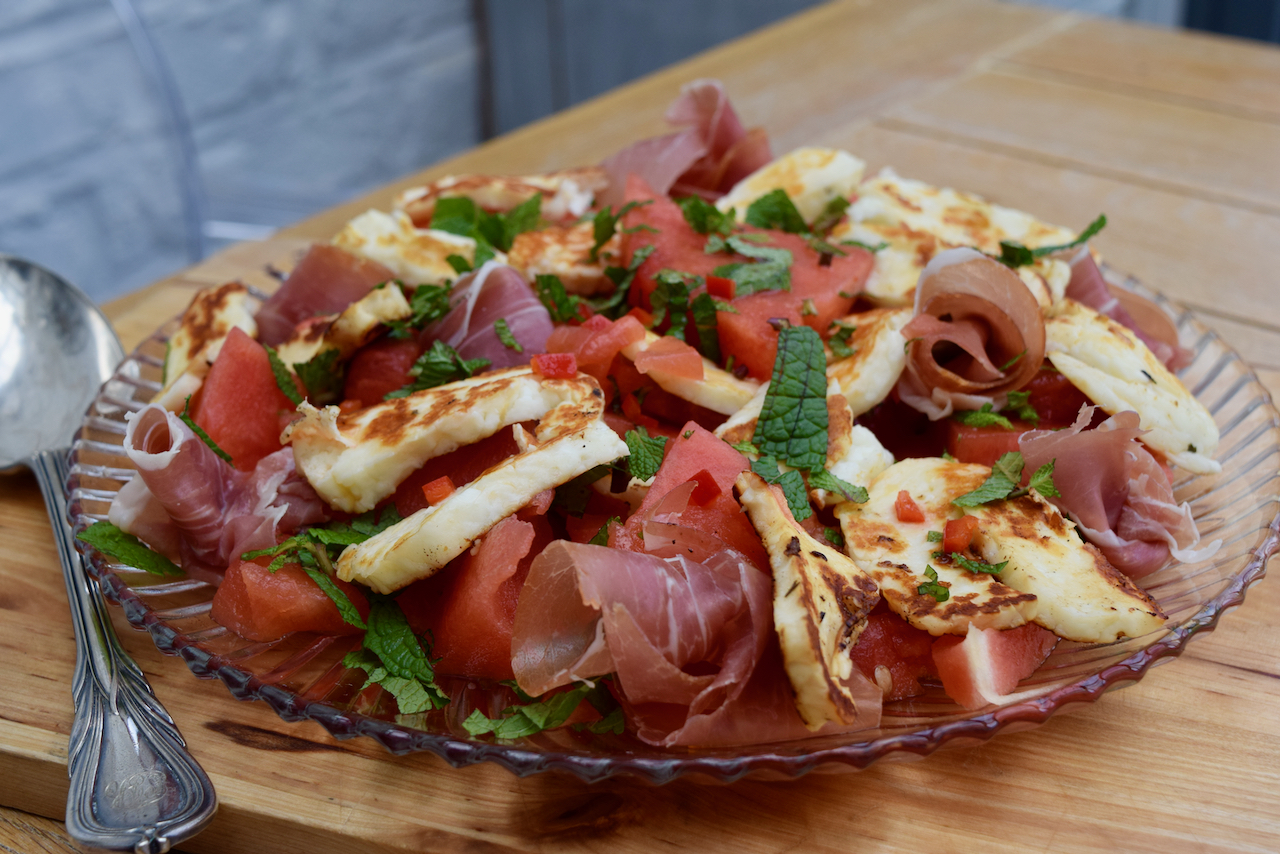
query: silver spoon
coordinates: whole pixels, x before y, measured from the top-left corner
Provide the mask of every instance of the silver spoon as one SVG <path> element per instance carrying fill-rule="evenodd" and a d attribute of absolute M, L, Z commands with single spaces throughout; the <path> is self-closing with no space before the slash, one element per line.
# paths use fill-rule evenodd
<path fill-rule="evenodd" d="M 69 791 L 66 814 L 67 833 L 88 846 L 140 854 L 163 854 L 175 843 L 199 832 L 211 820 L 217 805 L 211 781 L 185 748 L 184 741 L 135 662 L 124 652 L 115 635 L 97 581 L 88 573 L 74 543 L 65 494 L 67 446 L 102 383 L 110 377 L 125 354 L 108 321 L 83 293 L 54 273 L 23 259 L 0 254 L 0 471 L 13 471 L 24 464 L 32 469 L 41 488 L 53 528 L 71 608 L 77 651 L 73 688 L 75 714 L 68 752 Z"/>

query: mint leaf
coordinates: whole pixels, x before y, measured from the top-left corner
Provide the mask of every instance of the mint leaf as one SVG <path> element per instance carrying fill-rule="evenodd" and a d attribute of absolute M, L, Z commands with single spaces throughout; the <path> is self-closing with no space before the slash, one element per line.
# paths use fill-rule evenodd
<path fill-rule="evenodd" d="M 608 545 L 609 528 L 611 524 L 621 522 L 621 517 L 617 516 L 611 516 L 603 523 L 598 531 L 588 542 L 588 544 L 606 546 Z"/>
<path fill-rule="evenodd" d="M 413 633 L 403 612 L 391 597 L 372 594 L 370 598 L 370 611 L 363 647 L 377 656 L 389 675 L 419 682 L 427 693 L 430 705 L 436 709 L 448 704 L 448 697 L 434 684 L 434 671 L 426 651 L 417 637 Z"/>
<path fill-rule="evenodd" d="M 663 461 L 667 438 L 663 436 L 650 436 L 644 427 L 639 427 L 635 430 L 630 430 L 625 433 L 624 438 L 630 452 L 628 460 L 629 470 L 632 476 L 643 481 L 655 476 Z"/>
<path fill-rule="evenodd" d="M 1038 468 L 1029 480 L 1028 489 L 1034 489 L 1045 498 L 1061 497 L 1053 479 L 1053 475 L 1056 458 Z M 1018 497 L 1012 493 L 1010 497 Z"/>
<path fill-rule="evenodd" d="M 721 360 L 721 353 L 718 334 L 717 301 L 704 291 L 694 297 L 690 305 L 690 314 L 698 334 L 698 349 L 701 354 L 712 362 L 717 363 Z"/>
<path fill-rule="evenodd" d="M 992 403 L 986 403 L 978 411 L 956 411 L 952 416 L 954 420 L 967 426 L 978 428 L 998 425 L 1007 430 L 1013 430 L 1013 424 L 1003 415 L 993 412 Z"/>
<path fill-rule="evenodd" d="M 411 315 L 406 319 L 390 321 L 387 325 L 391 328 L 390 337 L 398 339 L 407 339 L 413 337 L 416 332 L 442 318 L 451 310 L 451 286 L 427 284 L 418 286 L 409 297 Z M 471 265 L 459 255 L 450 255 L 447 259 L 457 272 L 462 273 L 470 271 Z"/>
<path fill-rule="evenodd" d="M 838 241 L 843 245 L 861 248 L 872 253 L 876 253 L 891 246 L 887 241 L 881 241 L 880 243 L 873 245 L 857 240 L 851 239 L 845 239 Z"/>
<path fill-rule="evenodd" d="M 272 373 L 276 383 L 281 392 L 296 406 L 302 403 L 303 397 L 298 391 L 292 375 L 289 370 L 280 358 L 276 350 L 271 347 L 265 347 Z"/>
<path fill-rule="evenodd" d="M 1107 224 L 1106 214 L 1100 214 L 1076 239 L 1068 243 L 1030 249 L 1017 241 L 1000 241 L 1001 254 L 998 260 L 1013 268 L 1033 264 L 1037 258 L 1079 246 L 1085 243 L 1103 229 Z"/>
<path fill-rule="evenodd" d="M 209 435 L 195 423 L 189 413 L 190 395 L 185 398 L 183 411 L 179 415 L 180 420 L 190 428 L 196 436 L 220 458 L 229 464 L 233 464 L 231 456 L 217 445 Z"/>
<path fill-rule="evenodd" d="M 594 491 L 592 484 L 615 469 L 611 464 L 602 464 L 594 467 L 556 488 L 552 506 L 564 515 L 577 517 L 581 517 L 585 511 L 587 503 Z"/>
<path fill-rule="evenodd" d="M 838 548 L 843 548 L 845 544 L 845 540 L 842 533 L 839 528 L 828 527 L 823 526 L 823 535 L 826 540 Z"/>
<path fill-rule="evenodd" d="M 735 218 L 733 210 L 723 213 L 715 206 L 697 196 L 687 196 L 677 201 L 688 224 L 697 232 L 704 235 L 715 233 L 722 235 L 730 234 L 735 223 Z"/>
<path fill-rule="evenodd" d="M 446 261 L 456 274 L 463 275 L 473 270 L 471 262 L 461 255 L 455 254 L 450 254 L 446 257 Z"/>
<path fill-rule="evenodd" d="M 342 363 L 340 351 L 336 348 L 330 348 L 314 356 L 304 363 L 295 363 L 293 367 L 306 390 L 308 397 L 317 403 L 324 404 L 335 402 L 341 397 L 345 381 L 345 367 Z"/>
<path fill-rule="evenodd" d="M 509 251 L 517 235 L 537 229 L 541 223 L 541 213 L 542 193 L 536 193 L 527 200 L 506 213 L 498 215 L 502 228 L 501 243 L 494 244 L 505 251 Z"/>
<path fill-rule="evenodd" d="M 612 207 L 608 206 L 596 213 L 593 219 L 593 231 L 594 243 L 589 253 L 589 260 L 593 263 L 597 261 L 599 251 L 615 234 L 617 230 L 617 222 L 630 211 L 642 206 L 651 204 L 652 200 L 628 202 L 622 206 L 615 215 L 612 211 Z"/>
<path fill-rule="evenodd" d="M 607 708 L 610 714 L 598 724 L 604 724 L 607 728 L 592 731 L 614 731 L 616 715 L 622 712 L 601 680 L 593 685 L 582 683 L 569 690 L 547 696 L 539 700 L 507 707 L 498 718 L 489 718 L 477 709 L 463 722 L 463 726 L 472 737 L 492 733 L 497 739 L 515 739 L 563 726 L 584 699 L 598 709 Z"/>
<path fill-rule="evenodd" d="M 337 607 L 342 618 L 347 624 L 360 628 L 366 627 L 359 614 L 358 610 L 346 594 L 327 573 L 317 566 L 303 565 L 303 569 L 307 574 Z"/>
<path fill-rule="evenodd" d="M 553 322 L 564 323 L 580 319 L 579 306 L 583 301 L 579 296 L 568 294 L 561 280 L 556 275 L 540 274 L 535 277 L 534 289 L 540 300 L 547 309 Z"/>
<path fill-rule="evenodd" d="M 744 455 L 756 456 L 760 456 L 760 449 L 753 443 L 749 441 L 741 441 L 730 446 Z"/>
<path fill-rule="evenodd" d="M 796 471 L 781 472 L 777 458 L 765 456 L 751 463 L 751 470 L 768 483 L 778 485 L 782 490 L 795 521 L 801 521 L 812 515 L 812 509 L 809 503 L 807 489 L 802 475 Z"/>
<path fill-rule="evenodd" d="M 809 487 L 817 489 L 821 489 L 842 495 L 846 500 L 858 503 L 866 503 L 868 499 L 868 493 L 864 487 L 850 484 L 823 468 L 810 471 L 809 480 Z"/>
<path fill-rule="evenodd" d="M 777 188 L 760 197 L 750 204 L 746 212 L 745 221 L 749 224 L 760 228 L 781 230 L 786 232 L 800 234 L 808 231 L 807 225 L 791 200 L 784 190 Z"/>
<path fill-rule="evenodd" d="M 124 531 L 106 520 L 96 522 L 78 534 L 76 538 L 90 545 L 101 553 L 119 562 L 160 577 L 180 577 L 184 575 L 183 570 L 163 555 L 150 549 L 135 536 Z"/>
<path fill-rule="evenodd" d="M 959 553 L 952 552 L 950 555 L 951 559 L 961 568 L 972 573 L 981 573 L 993 575 L 998 575 L 1008 564 L 1007 560 L 998 564 L 991 564 L 981 561 L 972 560 Z"/>
<path fill-rule="evenodd" d="M 1007 394 L 1007 403 L 1002 412 L 1011 414 L 1018 419 L 1034 424 L 1038 424 L 1040 419 L 1037 411 L 1029 401 L 1030 392 L 1024 391 L 1012 391 Z"/>
<path fill-rule="evenodd" d="M 953 500 L 952 504 L 961 507 L 973 507 L 1009 497 L 1020 481 L 1023 468 L 1025 464 L 1021 452 L 1011 452 L 1003 455 L 997 460 L 990 476 L 976 489 Z"/>
<path fill-rule="evenodd" d="M 426 352 L 416 360 L 408 373 L 415 379 L 410 383 L 395 391 L 388 393 L 384 399 L 391 399 L 405 397 L 416 392 L 470 377 L 490 364 L 490 360 L 482 359 L 463 360 L 454 348 L 440 340 L 436 340 Z"/>
<path fill-rule="evenodd" d="M 523 353 L 524 349 L 514 336 L 505 318 L 500 317 L 493 322 L 494 330 L 499 340 L 506 348 L 511 349 L 518 353 Z"/>
<path fill-rule="evenodd" d="M 811 232 L 817 235 L 825 235 L 841 220 L 850 204 L 849 199 L 841 196 L 836 196 L 829 201 L 812 225 Z"/>
<path fill-rule="evenodd" d="M 753 263 L 733 263 L 719 266 L 713 270 L 713 275 L 729 278 L 735 282 L 735 296 L 741 296 L 765 290 L 790 290 L 790 267 L 794 259 L 789 250 L 759 245 L 757 240 L 750 239 L 753 235 L 731 236 L 724 241 L 724 246 L 743 256 L 757 260 Z M 711 251 L 712 241 L 708 241 L 707 252 Z"/>
<path fill-rule="evenodd" d="M 663 269 L 654 276 L 656 286 L 650 295 L 653 319 L 651 328 L 657 328 L 670 316 L 670 326 L 665 334 L 684 341 L 686 325 L 685 321 L 691 310 L 690 299 L 690 291 L 702 285 L 701 278 L 669 269 Z"/>
<path fill-rule="evenodd" d="M 943 532 L 934 530 L 927 532 L 927 542 L 943 542 L 944 538 Z"/>
<path fill-rule="evenodd" d="M 631 261 L 626 267 L 606 266 L 604 270 L 605 275 L 614 283 L 615 287 L 613 292 L 603 297 L 590 298 L 586 300 L 596 314 L 600 314 L 615 320 L 622 316 L 629 310 L 628 301 L 629 291 L 638 270 L 644 262 L 657 248 L 653 245 L 644 245 L 634 251 Z"/>
<path fill-rule="evenodd" d="M 931 596 L 938 604 L 949 600 L 949 587 L 943 583 L 939 582 L 936 570 L 931 565 L 926 565 L 925 574 L 928 581 L 918 586 L 917 593 L 923 596 Z"/>
<path fill-rule="evenodd" d="M 826 360 L 821 337 L 808 326 L 787 327 L 779 333 L 777 354 L 771 380 L 752 440 L 763 454 L 774 457 L 794 468 L 814 471 L 824 467 L 827 453 L 828 427 Z"/>

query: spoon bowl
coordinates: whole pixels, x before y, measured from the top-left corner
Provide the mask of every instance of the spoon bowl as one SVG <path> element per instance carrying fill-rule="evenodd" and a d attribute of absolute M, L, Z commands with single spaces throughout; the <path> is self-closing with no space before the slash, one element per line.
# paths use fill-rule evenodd
<path fill-rule="evenodd" d="M 54 273 L 22 258 L 0 254 L 0 472 L 28 466 L 34 473 L 46 503 L 68 593 L 78 654 L 72 688 L 75 712 L 68 752 L 69 789 L 66 814 L 67 832 L 80 843 L 107 850 L 159 854 L 205 827 L 216 809 L 216 797 L 208 777 L 188 753 L 180 734 L 138 667 L 118 643 L 97 580 L 88 573 L 67 515 L 67 446 L 98 390 L 125 356 L 109 322 L 83 293 Z"/>

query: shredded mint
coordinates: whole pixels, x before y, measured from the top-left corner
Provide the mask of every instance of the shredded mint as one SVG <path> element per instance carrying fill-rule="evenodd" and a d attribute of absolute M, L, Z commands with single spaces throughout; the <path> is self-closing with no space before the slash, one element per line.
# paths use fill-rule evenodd
<path fill-rule="evenodd" d="M 705 235 L 712 234 L 729 235 L 735 224 L 735 214 L 732 209 L 723 213 L 715 206 L 697 196 L 690 196 L 677 200 L 686 221 L 697 233 Z"/>
<path fill-rule="evenodd" d="M 1107 224 L 1106 214 L 1100 214 L 1076 239 L 1068 243 L 1031 249 L 1016 241 L 1001 241 L 1000 245 L 1001 253 L 998 261 L 1012 268 L 1034 264 L 1038 258 L 1061 251 L 1077 247 L 1085 243 L 1103 229 Z"/>
<path fill-rule="evenodd" d="M 809 487 L 815 489 L 821 489 L 842 495 L 846 500 L 858 503 L 866 503 L 868 499 L 868 493 L 864 487 L 850 484 L 823 468 L 810 471 L 809 480 Z"/>
<path fill-rule="evenodd" d="M 927 532 L 927 542 L 941 542 L 944 540 L 944 536 L 943 532 L 934 530 Z"/>
<path fill-rule="evenodd" d="M 593 545 L 607 546 L 609 537 L 609 529 L 612 524 L 621 522 L 621 517 L 617 516 L 611 516 L 603 523 L 598 531 L 587 543 Z"/>
<path fill-rule="evenodd" d="M 837 358 L 841 359 L 851 357 L 857 350 L 848 344 L 849 340 L 858 327 L 838 321 L 831 322 L 836 331 L 828 338 L 828 344 Z"/>
<path fill-rule="evenodd" d="M 826 235 L 844 216 L 846 211 L 850 205 L 850 200 L 842 196 L 836 196 L 829 200 L 812 225 L 811 230 L 815 235 Z"/>
<path fill-rule="evenodd" d="M 315 403 L 324 404 L 335 402 L 341 398 L 345 382 L 345 366 L 342 361 L 340 351 L 336 348 L 329 348 L 317 354 L 305 362 L 295 363 L 292 367 L 303 384 L 309 398 Z"/>
<path fill-rule="evenodd" d="M 89 544 L 101 553 L 122 563 L 160 577 L 180 577 L 184 574 L 183 570 L 162 554 L 151 550 L 135 536 L 124 531 L 106 520 L 96 522 L 77 535 L 77 539 Z"/>
<path fill-rule="evenodd" d="M 738 254 L 755 260 L 749 263 L 736 262 L 719 266 L 712 271 L 713 275 L 731 279 L 735 282 L 735 295 L 742 296 L 766 290 L 790 291 L 790 268 L 793 262 L 793 257 L 790 251 L 782 248 L 759 245 L 759 241 L 748 238 L 759 236 L 735 235 L 723 240 L 714 237 L 708 241 L 706 251 L 710 253 L 728 248 Z M 721 248 L 715 249 L 718 244 Z"/>
<path fill-rule="evenodd" d="M 760 450 L 753 442 L 747 441 L 743 441 L 730 445 L 741 454 L 752 456 L 760 456 Z"/>
<path fill-rule="evenodd" d="M 508 252 L 516 236 L 522 232 L 536 229 L 541 223 L 541 193 L 536 193 L 527 200 L 505 214 L 491 214 L 478 207 L 471 199 L 464 197 L 446 197 L 437 200 L 430 225 L 431 228 L 471 238 L 476 241 L 476 251 L 471 266 L 477 269 L 494 256 L 494 248 Z"/>
<path fill-rule="evenodd" d="M 970 559 L 959 553 L 952 552 L 950 555 L 951 559 L 959 566 L 967 571 L 974 573 L 981 573 L 993 575 L 997 575 L 1004 570 L 1008 563 L 1007 560 L 997 564 L 991 564 L 981 561 L 977 561 Z"/>
<path fill-rule="evenodd" d="M 632 210 L 652 203 L 652 200 L 626 202 L 615 215 L 611 206 L 607 206 L 602 210 L 596 213 L 593 219 L 593 234 L 594 242 L 589 254 L 589 258 L 592 263 L 597 262 L 599 250 L 617 233 L 617 224 L 619 220 Z"/>
<path fill-rule="evenodd" d="M 843 245 L 861 248 L 872 253 L 877 253 L 882 250 L 888 248 L 890 244 L 886 240 L 874 245 L 853 239 L 844 239 L 839 242 Z"/>
<path fill-rule="evenodd" d="M 663 436 L 650 436 L 644 426 L 624 433 L 624 439 L 630 452 L 628 463 L 631 475 L 639 480 L 646 481 L 655 476 L 663 460 L 667 439 Z"/>
<path fill-rule="evenodd" d="M 491 719 L 477 709 L 463 722 L 463 727 L 473 736 L 492 734 L 495 738 L 507 740 L 520 738 L 564 725 L 585 699 L 603 715 L 601 721 L 586 727 L 594 732 L 621 732 L 619 726 L 623 721 L 620 708 L 602 680 L 594 683 L 580 683 L 570 690 L 548 695 L 543 699 L 510 706 L 503 710 L 500 717 Z"/>
<path fill-rule="evenodd" d="M 566 516 L 582 517 L 593 491 L 592 484 L 615 469 L 611 464 L 600 464 L 556 488 L 552 506 Z"/>
<path fill-rule="evenodd" d="M 967 426 L 978 428 L 992 426 L 1000 426 L 1007 430 L 1012 430 L 1013 426 L 1009 419 L 1003 415 L 995 412 L 991 403 L 985 403 L 980 410 L 958 410 L 952 416 L 954 420 Z"/>
<path fill-rule="evenodd" d="M 580 297 L 568 293 L 563 283 L 558 276 L 547 274 L 540 274 L 535 277 L 534 289 L 540 300 L 547 309 L 553 322 L 562 323 L 581 319 L 579 308 L 583 301 Z"/>
<path fill-rule="evenodd" d="M 447 285 L 424 284 L 415 288 L 408 300 L 411 312 L 408 318 L 391 321 L 387 324 L 390 328 L 390 337 L 398 339 L 407 339 L 413 337 L 417 331 L 442 318 L 451 310 L 451 287 Z M 447 259 L 459 274 L 470 270 L 470 264 L 460 256 L 452 255 Z M 460 269 L 453 259 L 461 262 L 464 268 Z"/>
<path fill-rule="evenodd" d="M 780 485 L 792 515 L 799 522 L 812 515 L 812 509 L 809 503 L 806 486 L 802 475 L 797 471 L 791 470 L 781 473 L 778 460 L 770 456 L 764 456 L 751 463 L 751 470 L 768 483 Z"/>
<path fill-rule="evenodd" d="M 368 677 L 365 685 L 378 684 L 395 696 L 401 714 L 414 714 L 448 705 L 449 698 L 435 683 L 435 675 L 426 646 L 413 632 L 403 612 L 393 598 L 371 593 L 369 617 L 362 650 L 348 654 L 344 659 L 344 665 L 364 669 Z M 376 657 L 376 663 L 369 655 Z"/>
<path fill-rule="evenodd" d="M 523 353 L 524 347 L 519 343 L 510 329 L 508 324 L 505 318 L 499 318 L 494 321 L 494 330 L 500 342 L 505 347 L 513 350 L 518 353 Z"/>
<path fill-rule="evenodd" d="M 190 395 L 185 398 L 183 411 L 179 415 L 180 420 L 190 428 L 199 439 L 203 442 L 220 458 L 229 464 L 233 464 L 231 456 L 225 450 L 221 449 L 207 433 L 195 423 L 189 413 Z"/>
<path fill-rule="evenodd" d="M 409 373 L 413 380 L 401 388 L 386 395 L 386 399 L 402 398 L 419 391 L 432 388 L 469 377 L 489 366 L 491 361 L 482 358 L 466 360 L 461 357 L 454 348 L 440 340 L 436 340 L 429 349 L 418 358 L 410 369 Z"/>
<path fill-rule="evenodd" d="M 843 535 L 839 528 L 823 526 L 823 535 L 826 540 L 838 548 L 843 548 L 845 544 L 845 540 Z"/>
<path fill-rule="evenodd" d="M 949 588 L 943 583 L 939 582 L 936 570 L 931 565 L 926 565 L 925 574 L 928 581 L 918 586 L 917 593 L 922 596 L 926 595 L 934 598 L 936 602 L 941 603 L 949 600 Z"/>
<path fill-rule="evenodd" d="M 808 231 L 808 227 L 789 196 L 780 187 L 760 197 L 750 204 L 746 212 L 745 221 L 749 224 L 760 228 L 781 230 L 790 233 L 802 234 Z"/>
<path fill-rule="evenodd" d="M 634 251 L 630 262 L 626 267 L 606 266 L 603 273 L 614 283 L 614 292 L 602 297 L 590 298 L 586 300 L 596 314 L 600 314 L 615 320 L 625 314 L 629 309 L 628 302 L 629 292 L 637 272 L 644 262 L 657 248 L 653 245 L 643 245 Z"/>
<path fill-rule="evenodd" d="M 1003 499 L 1015 499 L 1026 495 L 1033 489 L 1046 498 L 1056 497 L 1060 495 L 1053 481 L 1052 477 L 1056 459 L 1041 466 L 1031 477 L 1027 487 L 1018 488 L 1025 463 L 1021 452 L 1011 452 L 1003 455 L 996 461 L 991 474 L 978 488 L 951 501 L 958 507 L 972 507 Z"/>
<path fill-rule="evenodd" d="M 1016 418 L 1034 424 L 1038 424 L 1040 419 L 1037 411 L 1030 401 L 1030 392 L 1024 391 L 1012 391 L 1007 394 L 1007 403 L 1002 412 L 1011 414 Z"/>

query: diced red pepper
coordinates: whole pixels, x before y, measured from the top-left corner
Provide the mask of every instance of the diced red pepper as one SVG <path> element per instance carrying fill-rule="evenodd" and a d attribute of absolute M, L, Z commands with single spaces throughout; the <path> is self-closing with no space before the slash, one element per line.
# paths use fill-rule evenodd
<path fill-rule="evenodd" d="M 423 495 L 429 505 L 437 505 L 455 492 L 456 488 L 450 477 L 446 475 L 435 479 L 423 485 L 422 490 Z"/>
<path fill-rule="evenodd" d="M 696 483 L 696 487 L 689 498 L 694 504 L 702 506 L 707 504 L 722 492 L 710 470 L 704 468 L 693 475 L 690 480 Z"/>
<path fill-rule="evenodd" d="M 575 356 L 571 353 L 547 353 L 532 356 L 531 365 L 534 372 L 546 378 L 571 378 L 577 375 L 577 362 Z"/>
<path fill-rule="evenodd" d="M 707 293 L 712 297 L 725 300 L 733 300 L 736 290 L 736 284 L 732 279 L 711 275 L 706 276 L 706 283 Z"/>
<path fill-rule="evenodd" d="M 902 522 L 921 523 L 925 521 L 923 512 L 907 490 L 901 490 L 898 494 L 895 504 L 895 509 L 898 520 Z"/>
<path fill-rule="evenodd" d="M 946 553 L 964 553 L 970 546 L 972 538 L 978 527 L 978 518 L 971 516 L 965 516 L 958 519 L 948 521 L 945 527 L 942 551 Z"/>

